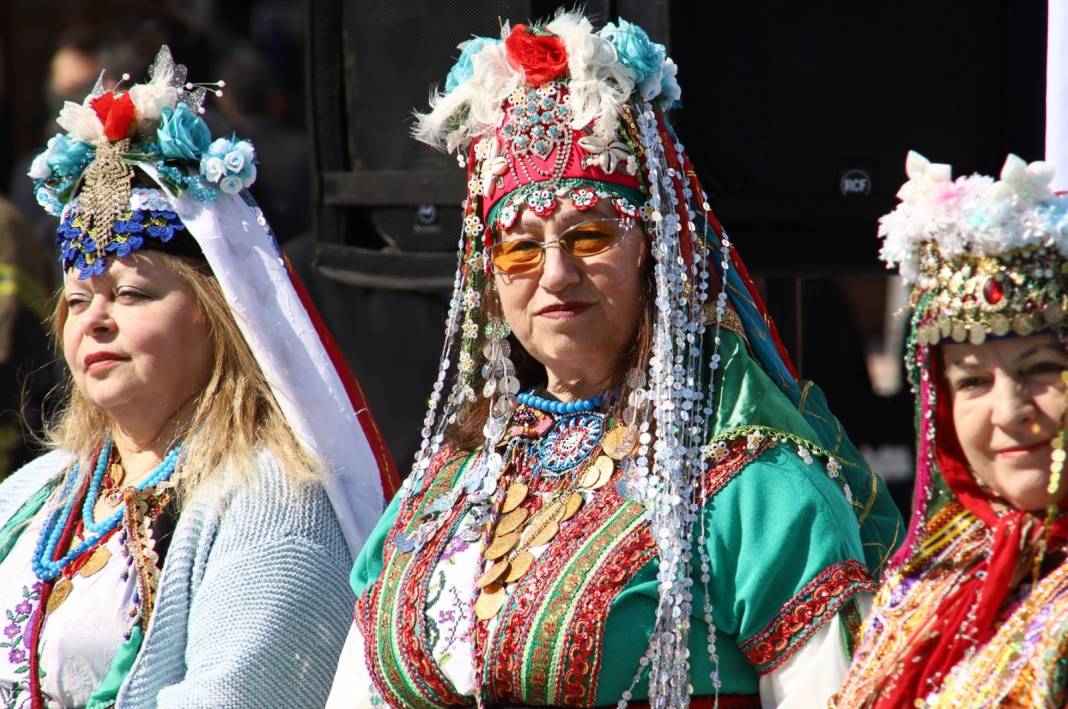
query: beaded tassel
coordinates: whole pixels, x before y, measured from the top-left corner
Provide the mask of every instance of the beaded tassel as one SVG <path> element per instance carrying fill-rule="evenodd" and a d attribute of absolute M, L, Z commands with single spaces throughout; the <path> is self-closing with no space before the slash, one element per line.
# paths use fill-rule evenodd
<path fill-rule="evenodd" d="M 1051 498 L 1046 510 L 1043 526 L 1043 531 L 1033 563 L 1032 572 L 1032 583 L 1037 583 L 1048 546 L 1049 530 L 1060 511 L 1055 496 L 1060 487 L 1065 461 L 1068 456 L 1066 449 L 1066 430 L 1062 428 L 1050 443 L 1052 448 L 1050 474 L 1047 491 Z M 1062 373 L 1062 380 L 1068 388 L 1068 371 Z M 1066 411 L 1068 411 L 1068 395 L 1066 395 Z"/>

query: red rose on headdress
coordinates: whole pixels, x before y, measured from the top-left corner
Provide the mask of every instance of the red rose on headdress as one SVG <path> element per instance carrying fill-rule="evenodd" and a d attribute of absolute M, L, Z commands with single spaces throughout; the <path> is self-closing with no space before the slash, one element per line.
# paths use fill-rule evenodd
<path fill-rule="evenodd" d="M 509 62 L 513 67 L 522 69 L 526 83 L 536 86 L 544 84 L 566 73 L 568 58 L 563 41 L 555 35 L 531 33 L 525 24 L 516 24 L 504 42 Z"/>
<path fill-rule="evenodd" d="M 96 113 L 104 127 L 106 137 L 113 142 L 127 137 L 136 116 L 135 106 L 128 92 L 117 97 L 111 92 L 107 92 L 90 101 L 90 105 Z"/>

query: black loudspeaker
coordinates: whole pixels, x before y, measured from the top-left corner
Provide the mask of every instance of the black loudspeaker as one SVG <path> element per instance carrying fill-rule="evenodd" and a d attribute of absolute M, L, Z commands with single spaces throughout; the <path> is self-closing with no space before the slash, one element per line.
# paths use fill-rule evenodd
<path fill-rule="evenodd" d="M 978 171 L 995 175 L 1009 151 L 1029 160 L 1040 159 L 1043 153 L 1046 1 L 1042 0 L 973 0 L 964 4 L 947 0 L 902 0 L 892 3 L 831 0 L 803 3 L 778 0 L 743 3 L 671 3 L 672 53 L 680 67 L 683 106 L 675 123 L 717 212 L 752 270 L 763 275 L 817 275 L 878 270 L 877 218 L 895 207 L 895 193 L 903 181 L 906 150 L 917 149 L 932 161 L 952 163 L 956 175 Z"/>
<path fill-rule="evenodd" d="M 455 249 L 460 233 L 460 204 L 464 195 L 464 173 L 449 157 L 414 141 L 409 135 L 413 109 L 425 110 L 431 86 L 440 86 L 457 53 L 457 44 L 475 35 L 499 36 L 501 18 L 530 16 L 530 0 L 441 2 L 402 2 L 314 0 L 310 3 L 309 71 L 317 169 L 317 265 L 326 275 L 354 285 L 408 289 L 448 288 L 455 268 Z"/>

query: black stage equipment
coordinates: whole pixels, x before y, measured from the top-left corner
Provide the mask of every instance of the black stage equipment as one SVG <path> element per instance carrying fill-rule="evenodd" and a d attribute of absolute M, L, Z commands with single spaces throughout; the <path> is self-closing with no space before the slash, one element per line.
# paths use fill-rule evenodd
<path fill-rule="evenodd" d="M 721 3 L 656 0 L 587 1 L 586 12 L 604 21 L 620 15 L 645 27 L 656 41 L 665 42 L 679 65 L 684 107 L 674 122 L 719 215 L 755 276 L 765 276 L 769 308 L 779 323 L 787 347 L 801 364 L 803 278 L 879 271 L 877 217 L 893 207 L 895 191 L 904 179 L 904 155 L 911 147 L 962 172 L 994 172 L 1010 150 L 1029 160 L 1041 157 L 1044 116 L 1045 6 L 1044 0 L 902 0 L 892 3 L 846 1 Z M 409 138 L 412 110 L 425 110 L 430 86 L 443 83 L 459 42 L 475 34 L 496 35 L 501 20 L 548 17 L 558 2 L 538 0 L 371 1 L 309 0 L 308 62 L 309 122 L 314 138 L 315 238 L 287 246 L 361 381 L 403 472 L 418 442 L 418 423 L 436 368 L 459 234 L 465 175 L 450 159 Z M 806 331 L 820 314 L 806 312 Z"/>
<path fill-rule="evenodd" d="M 915 148 L 933 161 L 952 163 L 956 175 L 979 171 L 995 175 L 1009 151 L 1031 160 L 1042 159 L 1045 98 L 1045 0 L 974 0 L 965 5 L 947 0 L 902 0 L 890 3 L 823 0 L 819 2 L 671 3 L 672 53 L 679 66 L 684 104 L 675 124 L 718 213 L 753 272 L 792 277 L 878 271 L 877 218 L 894 207 L 896 190 L 904 182 L 905 151 Z"/>

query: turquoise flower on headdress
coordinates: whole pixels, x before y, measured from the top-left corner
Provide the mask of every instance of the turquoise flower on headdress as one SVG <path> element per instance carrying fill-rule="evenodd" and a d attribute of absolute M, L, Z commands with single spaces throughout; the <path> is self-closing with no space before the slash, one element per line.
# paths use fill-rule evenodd
<path fill-rule="evenodd" d="M 457 47 L 462 50 L 460 56 L 446 77 L 444 89 L 445 93 L 449 93 L 462 83 L 472 77 L 474 73 L 473 58 L 487 46 L 500 44 L 502 40 L 484 37 L 476 37 L 462 43 Z"/>
<path fill-rule="evenodd" d="M 679 104 L 681 99 L 681 88 L 677 80 L 678 67 L 672 59 L 666 58 L 662 66 L 662 75 L 659 95 L 657 99 L 663 110 L 668 110 L 673 108 Z"/>
<path fill-rule="evenodd" d="M 610 41 L 616 49 L 620 62 L 635 73 L 635 82 L 645 100 L 650 100 L 660 93 L 663 67 L 666 57 L 666 49 L 663 45 L 653 42 L 641 27 L 620 18 L 618 26 L 614 23 L 607 23 L 600 33 L 601 37 Z"/>
<path fill-rule="evenodd" d="M 257 171 L 255 149 L 249 141 L 221 138 L 211 143 L 201 158 L 200 173 L 209 183 L 218 184 L 219 188 L 228 194 L 235 194 L 252 185 L 256 178 Z"/>
<path fill-rule="evenodd" d="M 73 140 L 63 134 L 57 134 L 48 141 L 46 150 L 38 155 L 33 161 L 28 175 L 35 180 L 47 180 L 55 177 L 60 178 L 79 175 L 88 165 L 92 160 L 95 151 L 90 145 L 81 141 Z"/>
<path fill-rule="evenodd" d="M 57 193 L 46 185 L 42 183 L 34 190 L 35 198 L 38 203 L 45 211 L 54 216 L 58 216 L 62 213 L 63 207 L 63 203 L 58 197 Z"/>
<path fill-rule="evenodd" d="M 174 108 L 162 108 L 161 123 L 156 132 L 160 149 L 165 159 L 184 160 L 194 161 L 199 160 L 211 141 L 210 131 L 204 121 L 184 103 L 180 103 Z"/>

